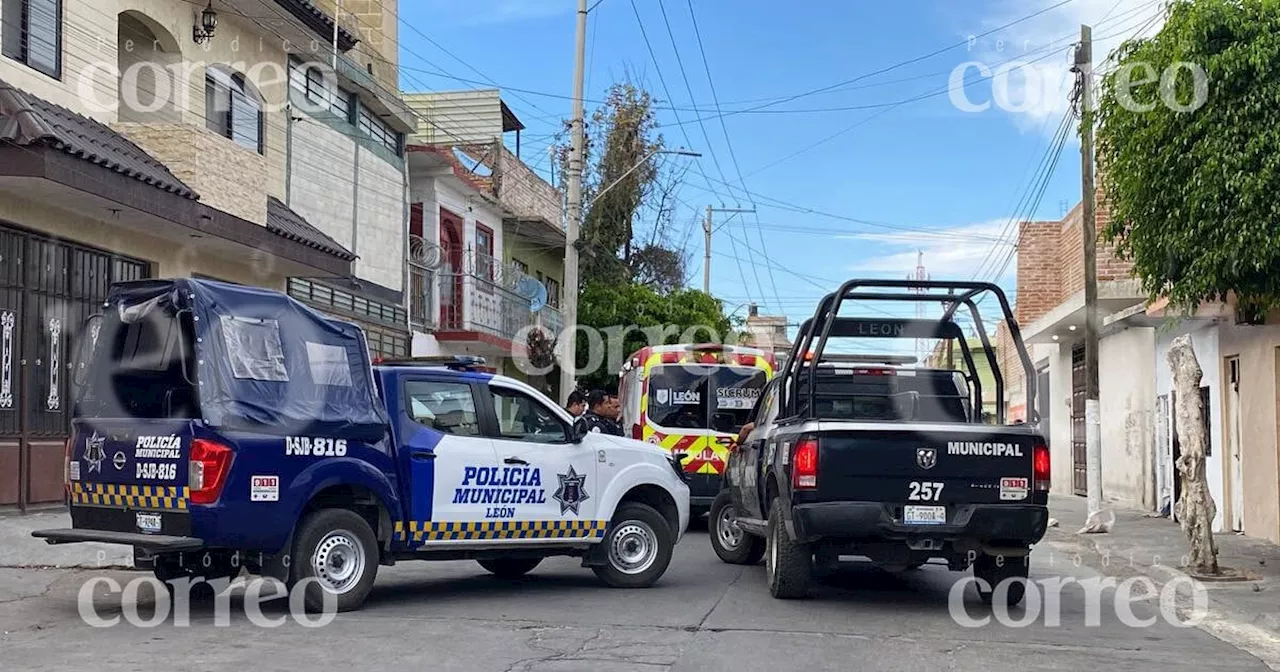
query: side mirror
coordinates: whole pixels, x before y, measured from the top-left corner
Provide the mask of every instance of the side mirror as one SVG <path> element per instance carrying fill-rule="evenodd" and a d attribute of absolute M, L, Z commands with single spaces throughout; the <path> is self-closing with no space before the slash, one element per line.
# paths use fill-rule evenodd
<path fill-rule="evenodd" d="M 87 380 L 88 374 L 88 368 L 92 361 L 104 319 L 103 314 L 96 314 L 89 317 L 83 324 L 78 337 L 72 362 L 72 381 L 76 387 L 82 387 Z"/>
<path fill-rule="evenodd" d="M 571 439 L 573 443 L 581 443 L 589 432 L 589 428 L 585 419 L 581 417 L 574 420 L 571 430 Z"/>

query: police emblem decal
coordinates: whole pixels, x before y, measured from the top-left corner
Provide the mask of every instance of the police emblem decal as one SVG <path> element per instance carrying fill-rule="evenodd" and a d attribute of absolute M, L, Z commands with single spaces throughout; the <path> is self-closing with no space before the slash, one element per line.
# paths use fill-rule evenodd
<path fill-rule="evenodd" d="M 101 436 L 95 431 L 86 442 L 86 447 L 83 458 L 88 464 L 88 471 L 92 472 L 96 471 L 101 472 L 101 466 L 106 457 L 104 448 L 106 437 Z"/>
<path fill-rule="evenodd" d="M 937 450 L 934 448 L 918 448 L 916 452 L 916 463 L 922 468 L 927 470 L 932 468 L 936 465 L 937 455 Z"/>
<path fill-rule="evenodd" d="M 122 451 L 118 451 L 113 457 L 113 465 L 118 471 L 123 469 L 126 463 L 126 456 Z"/>
<path fill-rule="evenodd" d="M 571 510 L 575 515 L 579 515 L 579 505 L 590 497 L 585 489 L 586 475 L 578 475 L 571 465 L 567 474 L 558 474 L 559 484 L 553 498 L 559 502 L 561 515 Z"/>

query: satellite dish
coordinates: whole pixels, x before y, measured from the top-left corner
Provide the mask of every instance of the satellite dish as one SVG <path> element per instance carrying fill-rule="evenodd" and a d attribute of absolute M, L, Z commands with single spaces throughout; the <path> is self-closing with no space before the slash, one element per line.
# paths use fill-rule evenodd
<path fill-rule="evenodd" d="M 531 312 L 537 312 L 546 306 L 548 295 L 546 287 L 541 283 L 537 283 L 538 293 L 531 299 L 530 308 Z"/>
<path fill-rule="evenodd" d="M 516 282 L 515 290 L 517 294 L 526 299 L 533 300 L 538 294 L 540 288 L 542 288 L 542 283 L 530 276 L 523 276 Z"/>

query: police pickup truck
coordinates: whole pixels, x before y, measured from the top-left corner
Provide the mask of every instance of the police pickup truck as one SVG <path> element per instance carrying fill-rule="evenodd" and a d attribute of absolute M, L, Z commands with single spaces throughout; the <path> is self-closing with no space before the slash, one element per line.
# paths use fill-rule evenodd
<path fill-rule="evenodd" d="M 978 294 L 994 294 L 1003 308 L 1014 346 L 1025 370 L 1033 370 L 1002 290 L 987 283 L 854 280 L 823 300 L 812 319 L 803 325 L 786 365 L 764 390 L 748 421 L 754 425 L 727 463 L 725 485 L 710 510 L 711 545 L 724 562 L 751 565 L 765 556 L 768 585 L 774 598 L 805 597 L 816 569 L 830 569 L 842 555 L 863 556 L 891 571 L 914 569 L 935 558 L 944 560 L 953 572 L 972 568 L 981 598 L 990 603 L 997 595 L 1012 606 L 1023 600 L 1031 546 L 1042 538 L 1048 522 L 1049 453 L 1036 421 L 1034 377 L 1026 381 L 1029 423 L 1005 424 L 1003 407 L 997 403 L 992 424 L 985 421 L 981 370 L 973 357 L 984 356 L 992 374 L 995 400 L 1004 399 L 1003 379 L 978 313 Z M 895 338 L 952 340 L 952 358 L 959 354 L 965 369 L 909 367 L 889 356 L 823 357 L 830 339 Z M 936 301 L 944 306 L 940 321 L 838 317 L 841 303 L 885 300 Z M 977 353 L 952 318 L 956 309 L 967 306 L 984 350 Z"/>
<path fill-rule="evenodd" d="M 303 588 L 309 608 L 357 609 L 369 594 L 379 566 L 410 559 L 439 560 L 473 559 L 500 578 L 524 575 L 549 556 L 579 556 L 608 586 L 649 587 L 663 575 L 689 520 L 689 492 L 677 457 L 642 442 L 594 433 L 527 384 L 482 372 L 466 358 L 373 364 L 360 328 L 322 315 L 278 292 L 194 279 L 132 281 L 113 286 L 103 314 L 86 323 L 73 366 L 77 403 L 65 460 L 72 528 L 33 532 L 50 543 L 103 542 L 133 546 L 136 566 L 150 569 L 172 588 L 179 581 L 214 584 L 247 569 Z"/>

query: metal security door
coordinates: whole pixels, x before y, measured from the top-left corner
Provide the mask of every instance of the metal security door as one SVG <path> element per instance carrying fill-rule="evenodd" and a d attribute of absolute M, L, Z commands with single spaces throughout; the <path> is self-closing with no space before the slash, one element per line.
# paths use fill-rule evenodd
<path fill-rule="evenodd" d="M 1077 495 L 1087 496 L 1087 457 L 1085 415 L 1085 401 L 1086 391 L 1084 345 L 1080 344 L 1073 347 L 1072 354 L 1072 412 L 1071 416 L 1072 436 L 1073 493 Z"/>
<path fill-rule="evenodd" d="M 150 264 L 0 224 L 0 288 L 0 505 L 26 505 L 62 501 L 64 443 L 69 432 L 72 389 L 68 379 L 68 358 L 79 336 L 79 328 L 92 313 L 99 312 L 112 282 L 150 277 Z"/>

